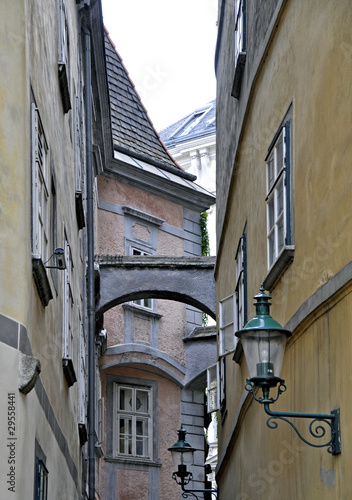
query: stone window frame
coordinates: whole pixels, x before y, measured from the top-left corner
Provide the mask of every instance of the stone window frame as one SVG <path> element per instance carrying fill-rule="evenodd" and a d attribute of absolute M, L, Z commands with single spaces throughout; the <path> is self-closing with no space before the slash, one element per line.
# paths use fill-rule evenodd
<path fill-rule="evenodd" d="M 112 375 L 107 375 L 107 387 L 106 391 L 107 397 L 107 425 L 106 458 L 107 460 L 121 463 L 133 466 L 142 464 L 160 466 L 158 458 L 159 454 L 158 445 L 158 382 L 155 380 L 144 379 L 129 377 L 124 377 Z M 116 398 L 115 391 L 116 385 L 146 388 L 151 389 L 151 421 L 152 433 L 150 458 L 125 455 L 118 455 L 115 450 L 116 432 L 116 424 L 115 420 L 116 412 Z"/>

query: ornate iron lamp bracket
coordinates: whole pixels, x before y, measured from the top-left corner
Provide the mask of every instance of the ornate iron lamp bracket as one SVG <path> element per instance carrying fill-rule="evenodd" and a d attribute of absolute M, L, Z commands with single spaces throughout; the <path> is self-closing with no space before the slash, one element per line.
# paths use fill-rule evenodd
<path fill-rule="evenodd" d="M 310 413 L 290 412 L 281 412 L 271 411 L 268 403 L 264 403 L 264 408 L 269 417 L 266 423 L 269 428 L 278 428 L 278 423 L 274 420 L 282 420 L 288 423 L 294 430 L 301 440 L 305 442 L 307 445 L 318 448 L 327 447 L 328 452 L 334 455 L 341 453 L 340 424 L 340 408 L 335 409 L 329 414 Z M 311 421 L 308 428 L 311 436 L 316 439 L 328 438 L 327 432 L 330 430 L 331 434 L 330 440 L 319 443 L 309 441 L 302 436 L 295 425 L 287 417 L 300 418 L 306 418 L 311 419 Z"/>
<path fill-rule="evenodd" d="M 269 405 L 276 401 L 282 393 L 286 391 L 286 387 L 284 380 L 280 380 L 278 387 L 276 398 L 269 397 L 269 392 L 271 385 L 263 382 L 259 386 L 263 391 L 263 397 L 257 397 L 254 390 L 255 384 L 248 378 L 245 389 L 251 393 L 254 399 L 258 402 L 264 405 L 265 412 L 269 415 L 266 423 L 269 428 L 273 429 L 278 427 L 277 419 L 287 422 L 292 428 L 303 442 L 310 446 L 318 448 L 326 447 L 328 452 L 334 455 L 341 453 L 340 424 L 340 408 L 335 409 L 329 414 L 290 412 L 280 412 L 271 410 Z M 315 439 L 325 439 L 325 441 L 319 443 L 310 441 L 303 437 L 297 428 L 288 418 L 306 418 L 311 419 L 308 428 L 310 435 Z M 329 429 L 332 436 L 327 441 Z"/>

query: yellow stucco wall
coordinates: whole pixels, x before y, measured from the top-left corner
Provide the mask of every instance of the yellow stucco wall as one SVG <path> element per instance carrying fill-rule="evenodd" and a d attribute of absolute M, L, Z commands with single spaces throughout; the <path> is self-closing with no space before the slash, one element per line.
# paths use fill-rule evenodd
<path fill-rule="evenodd" d="M 271 291 L 273 317 L 285 325 L 304 303 L 325 283 L 332 283 L 338 272 L 350 262 L 352 253 L 351 178 L 352 145 L 351 141 L 352 75 L 351 57 L 352 51 L 352 8 L 347 0 L 336 3 L 316 1 L 290 1 L 285 4 L 253 86 L 236 159 L 227 209 L 227 217 L 217 267 L 217 300 L 234 293 L 235 273 L 235 251 L 247 221 L 248 319 L 254 316 L 253 299 L 267 273 L 266 252 L 266 177 L 265 159 L 268 148 L 290 104 L 293 108 L 293 140 L 294 238 L 295 248 L 294 259 Z M 349 447 L 351 429 L 348 416 L 352 408 L 349 402 L 350 364 L 351 294 L 349 285 L 338 298 L 334 296 L 295 330 L 286 350 L 283 373 L 288 389 L 276 405 L 278 410 L 329 412 L 338 405 L 341 409 L 342 455 L 333 457 L 324 450 L 312 449 L 297 440 L 289 426 L 282 422 L 276 430 L 268 430 L 263 408 L 247 399 L 244 405 L 244 387 L 247 370 L 243 356 L 239 366 L 228 355 L 227 366 L 227 413 L 219 432 L 219 456 L 225 456 L 225 447 L 229 445 L 225 460 L 219 465 L 220 499 L 252 500 L 258 498 L 278 500 L 349 498 L 352 487 L 348 473 L 351 463 Z"/>

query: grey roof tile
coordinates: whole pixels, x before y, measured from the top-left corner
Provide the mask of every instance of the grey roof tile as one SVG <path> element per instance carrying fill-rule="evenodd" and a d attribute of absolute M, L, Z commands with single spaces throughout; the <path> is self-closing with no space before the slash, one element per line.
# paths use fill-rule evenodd
<path fill-rule="evenodd" d="M 107 69 L 109 90 L 111 107 L 111 117 L 113 141 L 116 146 L 120 146 L 126 149 L 130 152 L 131 156 L 135 153 L 140 153 L 167 166 L 182 170 L 169 154 L 152 124 L 131 81 L 119 55 L 109 37 L 106 34 L 105 39 Z"/>
<path fill-rule="evenodd" d="M 180 120 L 162 130 L 159 134 L 166 146 L 170 146 L 177 143 L 190 140 L 191 139 L 201 135 L 215 134 L 216 130 L 216 100 L 213 100 L 204 107 L 197 109 Z"/>

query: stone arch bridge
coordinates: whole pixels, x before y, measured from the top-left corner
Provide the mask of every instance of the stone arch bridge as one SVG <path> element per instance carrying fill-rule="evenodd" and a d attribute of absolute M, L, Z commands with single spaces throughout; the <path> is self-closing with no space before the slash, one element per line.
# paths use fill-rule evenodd
<path fill-rule="evenodd" d="M 122 256 L 100 255 L 94 260 L 99 269 L 98 278 L 99 282 L 96 309 L 97 317 L 101 317 L 104 312 L 113 307 L 124 302 L 141 298 L 159 298 L 179 301 L 193 306 L 203 311 L 215 319 L 216 315 L 215 286 L 214 273 L 215 257 L 171 257 L 149 256 Z"/>

